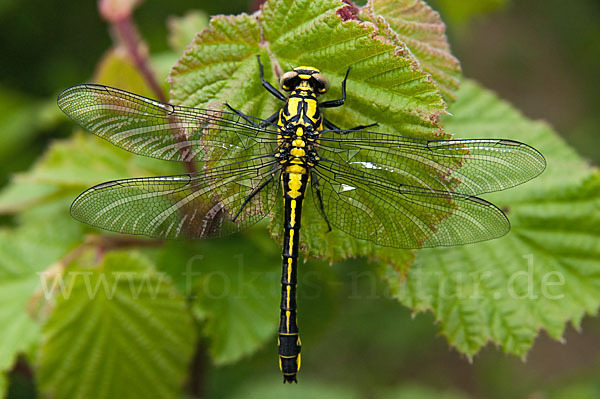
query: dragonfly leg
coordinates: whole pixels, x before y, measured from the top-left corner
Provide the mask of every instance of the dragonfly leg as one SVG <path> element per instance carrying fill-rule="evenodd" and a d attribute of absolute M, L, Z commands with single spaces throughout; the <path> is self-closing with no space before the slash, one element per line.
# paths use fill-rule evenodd
<path fill-rule="evenodd" d="M 262 64 L 260 61 L 260 55 L 257 55 L 257 57 L 259 68 L 261 82 L 263 86 L 263 87 L 277 98 L 282 101 L 286 101 L 286 98 L 284 94 L 283 94 L 276 88 L 264 79 L 264 69 Z"/>
<path fill-rule="evenodd" d="M 353 130 L 360 130 L 379 125 L 377 124 L 379 123 L 374 123 L 367 125 L 360 125 L 347 130 L 346 129 L 342 129 L 337 126 L 328 120 L 324 118 L 323 122 L 325 126 L 329 129 L 333 131 L 337 131 L 341 133 L 348 133 L 348 131 Z"/>
<path fill-rule="evenodd" d="M 252 119 L 252 118 L 238 110 L 232 107 L 227 103 L 223 104 L 233 112 L 242 118 L 247 122 L 253 125 L 254 126 L 258 126 L 256 123 L 256 121 Z"/>
<path fill-rule="evenodd" d="M 261 122 L 259 126 L 262 127 L 266 127 L 275 123 L 279 117 L 280 111 L 276 111 L 276 112 L 262 122 Z"/>
<path fill-rule="evenodd" d="M 224 105 L 229 108 L 233 112 L 238 115 L 246 121 L 254 126 L 263 128 L 274 124 L 274 122 L 278 119 L 279 115 L 279 111 L 275 112 L 275 113 L 264 120 L 258 125 L 255 120 L 236 109 L 232 107 L 227 103 Z"/>
<path fill-rule="evenodd" d="M 268 178 L 250 193 L 244 200 L 240 208 L 236 214 L 232 219 L 233 223 L 241 213 L 247 204 L 251 201 L 254 196 L 258 193 L 268 184 L 272 181 L 273 181 L 274 176 L 272 173 Z"/>
<path fill-rule="evenodd" d="M 319 210 L 326 223 L 328 227 L 328 232 L 333 230 L 332 229 L 330 223 L 328 219 L 324 210 L 324 207 L 322 197 L 318 180 L 317 176 L 313 173 L 312 175 L 311 173 L 312 182 L 312 186 L 314 187 L 317 198 Z"/>
<path fill-rule="evenodd" d="M 351 68 L 349 66 L 348 68 L 343 81 L 342 82 L 342 98 L 336 100 L 332 100 L 321 103 L 319 105 L 320 108 L 325 108 L 338 107 L 344 105 L 346 97 L 346 82 Z"/>

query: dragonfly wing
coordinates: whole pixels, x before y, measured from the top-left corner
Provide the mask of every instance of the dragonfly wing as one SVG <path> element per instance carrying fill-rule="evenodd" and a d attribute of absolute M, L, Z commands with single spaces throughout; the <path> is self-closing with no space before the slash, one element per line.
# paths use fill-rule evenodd
<path fill-rule="evenodd" d="M 93 84 L 85 84 L 71 87 L 63 91 L 58 97 L 58 107 L 77 123 L 87 130 L 119 147 L 134 153 L 165 160 L 182 161 L 204 161 L 216 159 L 241 159 L 239 152 L 248 152 L 248 148 L 254 145 L 267 146 L 259 149 L 253 154 L 264 154 L 274 148 L 277 141 L 276 129 L 271 125 L 260 127 L 263 120 L 250 117 L 246 120 L 232 112 L 184 107 L 164 103 L 111 87 Z"/>
<path fill-rule="evenodd" d="M 264 157 L 250 160 L 246 162 L 215 168 L 197 173 L 172 176 L 126 179 L 103 183 L 87 190 L 74 201 L 71 207 L 71 214 L 78 220 L 100 228 L 125 233 L 142 235 L 166 239 L 198 239 L 224 236 L 241 230 L 259 221 L 268 213 L 279 196 L 279 181 L 275 176 L 278 171 L 278 163 Z"/>
<path fill-rule="evenodd" d="M 392 181 L 334 161 L 321 160 L 312 173 L 316 173 L 323 205 L 323 212 L 333 226 L 358 238 L 368 240 L 380 245 L 401 248 L 415 248 L 466 244 L 498 237 L 507 233 L 510 227 L 508 220 L 501 210 L 485 200 L 468 195 L 414 186 L 400 185 Z M 317 201 L 316 185 L 312 185 L 313 198 Z M 317 208 L 321 209 L 320 203 L 316 203 Z"/>
<path fill-rule="evenodd" d="M 471 195 L 503 190 L 525 182 L 539 175 L 545 168 L 545 159 L 537 150 L 518 141 L 491 139 L 453 140 L 422 140 L 381 133 L 358 131 L 346 131 L 342 133 L 325 132 L 325 137 L 321 138 L 321 147 L 318 151 L 322 156 L 368 172 L 399 184 L 428 188 L 434 190 L 449 191 Z"/>

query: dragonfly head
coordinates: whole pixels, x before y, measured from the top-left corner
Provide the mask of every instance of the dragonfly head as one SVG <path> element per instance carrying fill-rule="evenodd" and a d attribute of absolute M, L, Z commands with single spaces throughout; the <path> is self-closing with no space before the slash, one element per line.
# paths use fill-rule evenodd
<path fill-rule="evenodd" d="M 283 90 L 288 91 L 292 91 L 298 88 L 303 89 L 312 89 L 317 94 L 322 94 L 328 91 L 329 85 L 328 79 L 316 68 L 308 66 L 300 66 L 291 71 L 285 73 L 281 76 L 280 83 Z"/>

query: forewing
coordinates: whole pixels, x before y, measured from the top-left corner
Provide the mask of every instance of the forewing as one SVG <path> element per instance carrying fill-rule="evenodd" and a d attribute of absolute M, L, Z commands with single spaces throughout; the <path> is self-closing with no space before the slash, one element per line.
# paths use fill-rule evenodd
<path fill-rule="evenodd" d="M 76 219 L 102 229 L 166 239 L 198 239 L 224 236 L 241 230 L 259 221 L 269 212 L 279 195 L 278 166 L 271 158 L 262 157 L 222 167 L 215 168 L 198 173 L 173 176 L 127 179 L 104 183 L 89 189 L 80 195 L 71 205 L 71 213 Z"/>
<path fill-rule="evenodd" d="M 466 244 L 498 237 L 507 233 L 510 225 L 502 211 L 489 202 L 476 197 L 445 191 L 436 190 L 413 186 L 401 185 L 365 171 L 332 161 L 322 160 L 313 171 L 316 175 L 313 181 L 312 189 L 317 208 L 322 209 L 316 191 L 318 186 L 323 202 L 322 210 L 331 225 L 358 238 L 372 241 L 378 245 L 402 248 L 415 248 Z"/>
<path fill-rule="evenodd" d="M 275 146 L 277 139 L 275 127 L 257 118 L 248 117 L 247 120 L 232 112 L 184 107 L 164 103 L 111 87 L 93 84 L 83 84 L 66 89 L 59 96 L 57 102 L 62 111 L 87 130 L 117 146 L 137 154 L 167 160 L 190 162 L 188 161 L 231 160 L 242 159 L 251 147 L 258 146 L 253 155 L 269 153 Z M 262 122 L 266 127 L 259 127 Z"/>
<path fill-rule="evenodd" d="M 536 149 L 517 141 L 507 140 L 474 139 L 468 140 L 422 140 L 381 133 L 360 131 L 344 131 L 340 133 L 325 131 L 320 141 L 319 154 L 324 158 L 347 164 L 353 168 L 360 169 L 400 185 L 409 185 L 428 189 L 454 192 L 473 195 L 502 190 L 518 185 L 539 175 L 545 168 L 545 159 Z"/>

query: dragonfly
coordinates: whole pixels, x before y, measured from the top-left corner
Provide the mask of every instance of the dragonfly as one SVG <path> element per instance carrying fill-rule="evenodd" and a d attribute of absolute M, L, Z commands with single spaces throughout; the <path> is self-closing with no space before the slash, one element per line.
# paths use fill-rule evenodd
<path fill-rule="evenodd" d="M 301 363 L 301 343 L 297 321 L 296 294 L 300 228 L 305 197 L 309 197 L 329 230 L 338 229 L 354 237 L 380 245 L 405 249 L 466 244 L 499 237 L 509 232 L 510 224 L 502 210 L 476 195 L 507 189 L 532 179 L 545 170 L 545 159 L 537 150 L 523 143 L 506 139 L 465 139 L 429 140 L 375 131 L 374 124 L 342 129 L 324 117 L 323 109 L 344 106 L 349 67 L 341 85 L 341 99 L 321 101 L 317 98 L 329 90 L 328 78 L 315 67 L 300 66 L 281 75 L 279 85 L 286 94 L 264 79 L 264 69 L 258 57 L 258 68 L 262 86 L 282 103 L 282 107 L 266 119 L 246 115 L 226 104 L 220 109 L 200 109 L 164 103 L 104 85 L 84 84 L 67 88 L 58 97 L 58 105 L 63 112 L 88 131 L 130 152 L 169 161 L 195 162 L 203 166 L 197 171 L 171 176 L 132 178 L 106 182 L 88 189 L 75 199 L 70 209 L 73 217 L 92 226 L 113 231 L 165 239 L 205 239 L 225 236 L 247 228 L 271 213 L 277 201 L 283 201 L 282 285 L 278 339 L 278 357 L 284 383 L 296 382 Z"/>

